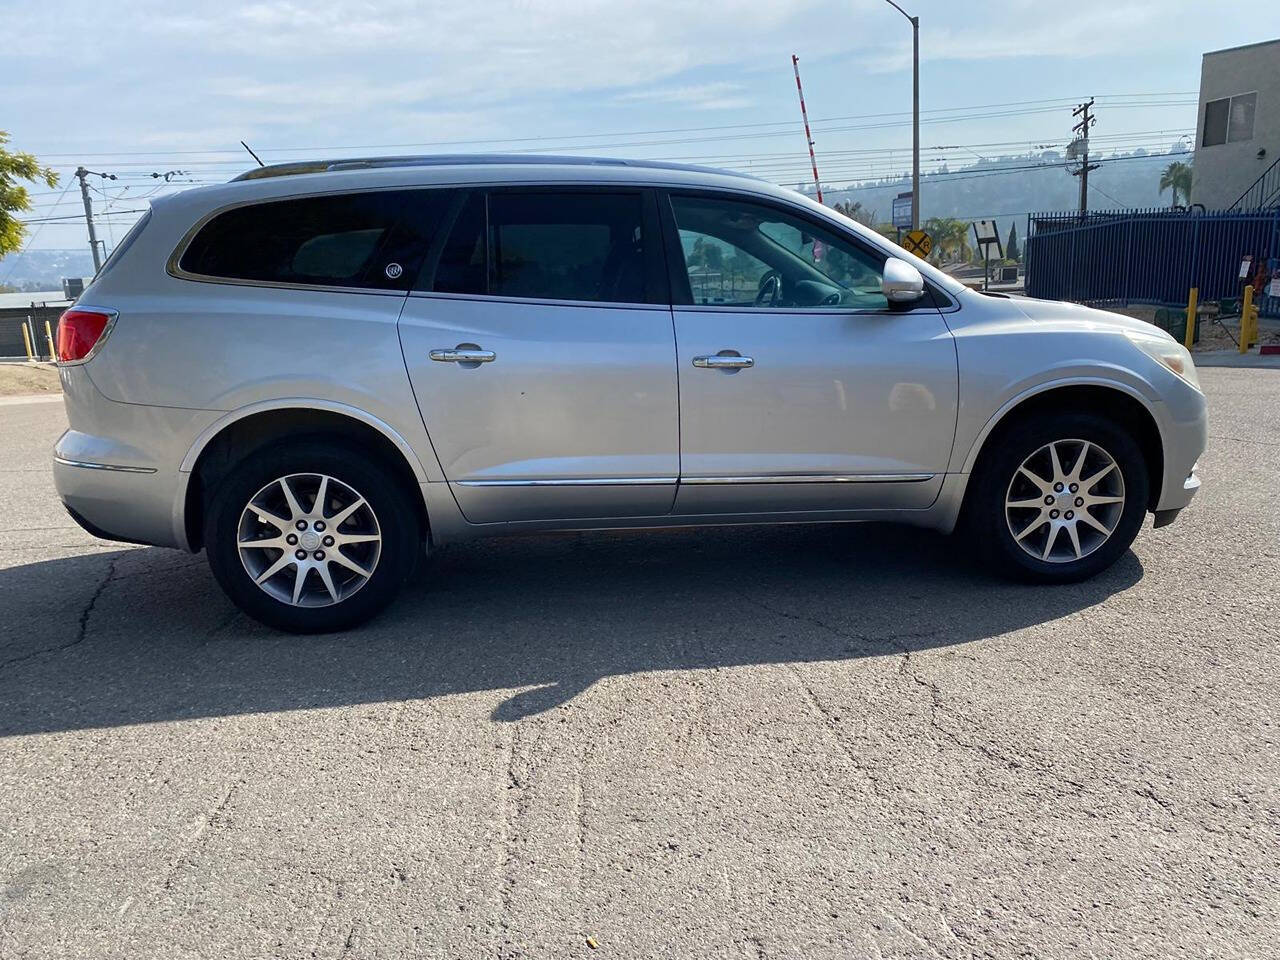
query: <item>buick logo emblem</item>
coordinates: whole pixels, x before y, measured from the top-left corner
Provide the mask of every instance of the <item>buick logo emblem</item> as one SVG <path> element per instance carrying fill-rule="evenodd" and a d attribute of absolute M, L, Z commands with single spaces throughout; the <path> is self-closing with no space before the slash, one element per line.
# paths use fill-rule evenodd
<path fill-rule="evenodd" d="M 403 272 L 402 266 L 398 263 L 392 262 L 385 267 L 385 273 L 388 278 L 393 279 L 399 278 Z"/>

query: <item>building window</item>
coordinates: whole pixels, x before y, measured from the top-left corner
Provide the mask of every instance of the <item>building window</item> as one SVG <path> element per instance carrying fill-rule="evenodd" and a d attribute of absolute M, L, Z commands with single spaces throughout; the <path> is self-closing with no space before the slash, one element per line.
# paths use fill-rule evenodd
<path fill-rule="evenodd" d="M 1202 146 L 1207 147 L 1231 142 L 1246 141 L 1253 138 L 1254 120 L 1257 96 L 1256 92 L 1210 101 L 1205 106 Z"/>
<path fill-rule="evenodd" d="M 1232 97 L 1227 137 L 1228 142 L 1245 141 L 1253 138 L 1257 93 L 1250 93 L 1244 95 Z"/>

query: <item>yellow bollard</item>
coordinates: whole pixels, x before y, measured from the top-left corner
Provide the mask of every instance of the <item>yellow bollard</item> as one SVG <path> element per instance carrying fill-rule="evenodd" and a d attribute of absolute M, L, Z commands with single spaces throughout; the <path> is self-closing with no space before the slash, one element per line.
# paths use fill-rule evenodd
<path fill-rule="evenodd" d="M 49 321 L 45 319 L 44 323 L 46 335 L 49 346 L 50 356 L 51 362 L 57 362 L 56 342 L 54 338 L 52 329 Z"/>
<path fill-rule="evenodd" d="M 1192 287 L 1189 294 L 1186 318 L 1185 345 L 1186 349 L 1191 350 L 1194 340 L 1197 315 L 1198 288 Z"/>
<path fill-rule="evenodd" d="M 1252 332 L 1256 322 L 1254 317 L 1253 296 L 1253 286 L 1250 284 L 1245 287 L 1242 301 L 1240 335 L 1238 347 L 1239 353 L 1244 354 L 1248 352 L 1252 339 L 1256 338 L 1256 334 Z"/>
<path fill-rule="evenodd" d="M 27 325 L 23 322 L 22 327 L 24 343 L 29 361 L 34 361 L 36 358 L 34 354 L 32 340 Z"/>

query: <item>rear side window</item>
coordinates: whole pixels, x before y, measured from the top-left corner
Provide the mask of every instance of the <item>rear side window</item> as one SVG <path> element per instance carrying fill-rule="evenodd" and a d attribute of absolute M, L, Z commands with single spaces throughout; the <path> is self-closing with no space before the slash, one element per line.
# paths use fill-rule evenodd
<path fill-rule="evenodd" d="M 421 190 L 371 192 L 287 199 L 239 207 L 217 215 L 198 232 L 181 256 L 179 266 L 185 272 L 199 276 L 269 283 L 407 290 L 419 268 L 447 201 L 446 192 Z"/>
<path fill-rule="evenodd" d="M 539 189 L 497 191 L 474 194 L 459 212 L 447 242 L 443 247 L 431 287 L 435 292 L 475 294 L 517 298 L 616 303 L 645 303 L 650 296 L 647 240 L 643 194 Z"/>

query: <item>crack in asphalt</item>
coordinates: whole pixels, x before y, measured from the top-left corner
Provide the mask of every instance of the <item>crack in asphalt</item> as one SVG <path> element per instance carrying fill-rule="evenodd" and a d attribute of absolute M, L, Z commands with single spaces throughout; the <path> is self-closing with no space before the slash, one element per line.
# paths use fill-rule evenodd
<path fill-rule="evenodd" d="M 1266 446 L 1280 446 L 1280 442 L 1249 438 L 1244 438 L 1225 436 L 1209 435 L 1207 439 L 1214 440 L 1222 440 L 1250 444 L 1254 444 Z"/>
<path fill-rule="evenodd" d="M 0 661 L 0 669 L 31 660 L 47 654 L 60 652 L 81 645 L 86 638 L 90 618 L 97 603 L 109 583 L 115 579 L 116 562 L 112 560 L 108 564 L 106 575 L 101 580 L 79 614 L 75 638 L 65 643 L 53 645 Z"/>
<path fill-rule="evenodd" d="M 1173 806 L 1171 802 L 1159 796 L 1151 786 L 1148 785 L 1133 791 L 1136 795 L 1152 801 L 1168 812 L 1172 812 Z"/>
<path fill-rule="evenodd" d="M 942 693 L 937 683 L 922 677 L 913 669 L 911 651 L 903 648 L 900 674 L 927 690 L 930 696 L 930 726 L 946 740 L 957 747 L 980 755 L 995 764 L 1003 766 L 1012 772 L 1025 770 L 1067 786 L 1066 795 L 1077 795 L 1087 790 L 1086 785 L 1059 773 L 1043 763 L 1033 761 L 1028 757 L 1011 756 L 982 742 L 962 739 L 957 733 L 939 722 L 939 714 L 949 712 L 944 705 Z M 951 712 L 952 716 L 960 721 L 960 715 Z"/>
<path fill-rule="evenodd" d="M 498 923 L 505 936 L 498 946 L 497 955 L 504 960 L 520 956 L 521 952 L 519 946 L 511 942 L 511 917 L 519 875 L 519 848 L 527 843 L 527 815 L 532 799 L 529 793 L 529 782 L 536 765 L 530 744 L 530 752 L 521 758 L 524 727 L 517 723 L 512 730 L 507 761 L 507 791 L 516 791 L 514 798 L 507 803 L 503 823 L 503 861 L 501 867 Z M 525 767 L 522 777 L 518 767 L 523 759 Z"/>
<path fill-rule="evenodd" d="M 793 673 L 813 708 L 822 716 L 836 743 L 860 774 L 867 780 L 876 796 L 881 799 L 888 799 L 878 777 L 863 755 L 854 747 L 848 743 L 839 726 L 839 717 L 821 699 L 795 663 L 786 663 L 787 668 Z M 777 609 L 753 597 L 742 595 L 745 601 L 777 617 L 815 626 L 851 644 L 865 649 L 880 643 L 887 643 L 901 647 L 905 641 L 930 639 L 938 634 L 936 629 L 883 636 L 872 636 L 844 631 L 816 618 Z"/>
<path fill-rule="evenodd" d="M 939 720 L 941 714 L 949 714 L 962 724 L 964 719 L 944 705 L 942 692 L 937 683 L 919 675 L 912 665 L 912 651 L 906 644 L 914 640 L 926 640 L 938 635 L 938 629 L 875 636 L 844 631 L 814 617 L 792 613 L 774 608 L 750 596 L 741 595 L 745 601 L 776 616 L 818 627 L 853 644 L 869 647 L 879 644 L 892 644 L 898 649 L 901 657 L 899 675 L 924 689 L 929 695 L 929 722 L 937 737 L 960 749 L 977 754 L 994 764 L 1015 772 L 1024 770 L 1057 783 L 1059 787 L 1054 791 L 1062 795 L 1077 795 L 1087 790 L 1085 784 L 1070 778 L 1031 758 L 1007 754 L 977 740 L 967 740 Z M 791 669 L 799 679 L 809 699 L 826 719 L 842 749 L 871 783 L 877 795 L 882 795 L 879 782 L 866 766 L 861 756 L 841 738 L 833 716 L 804 680 L 795 664 L 790 664 Z"/>

